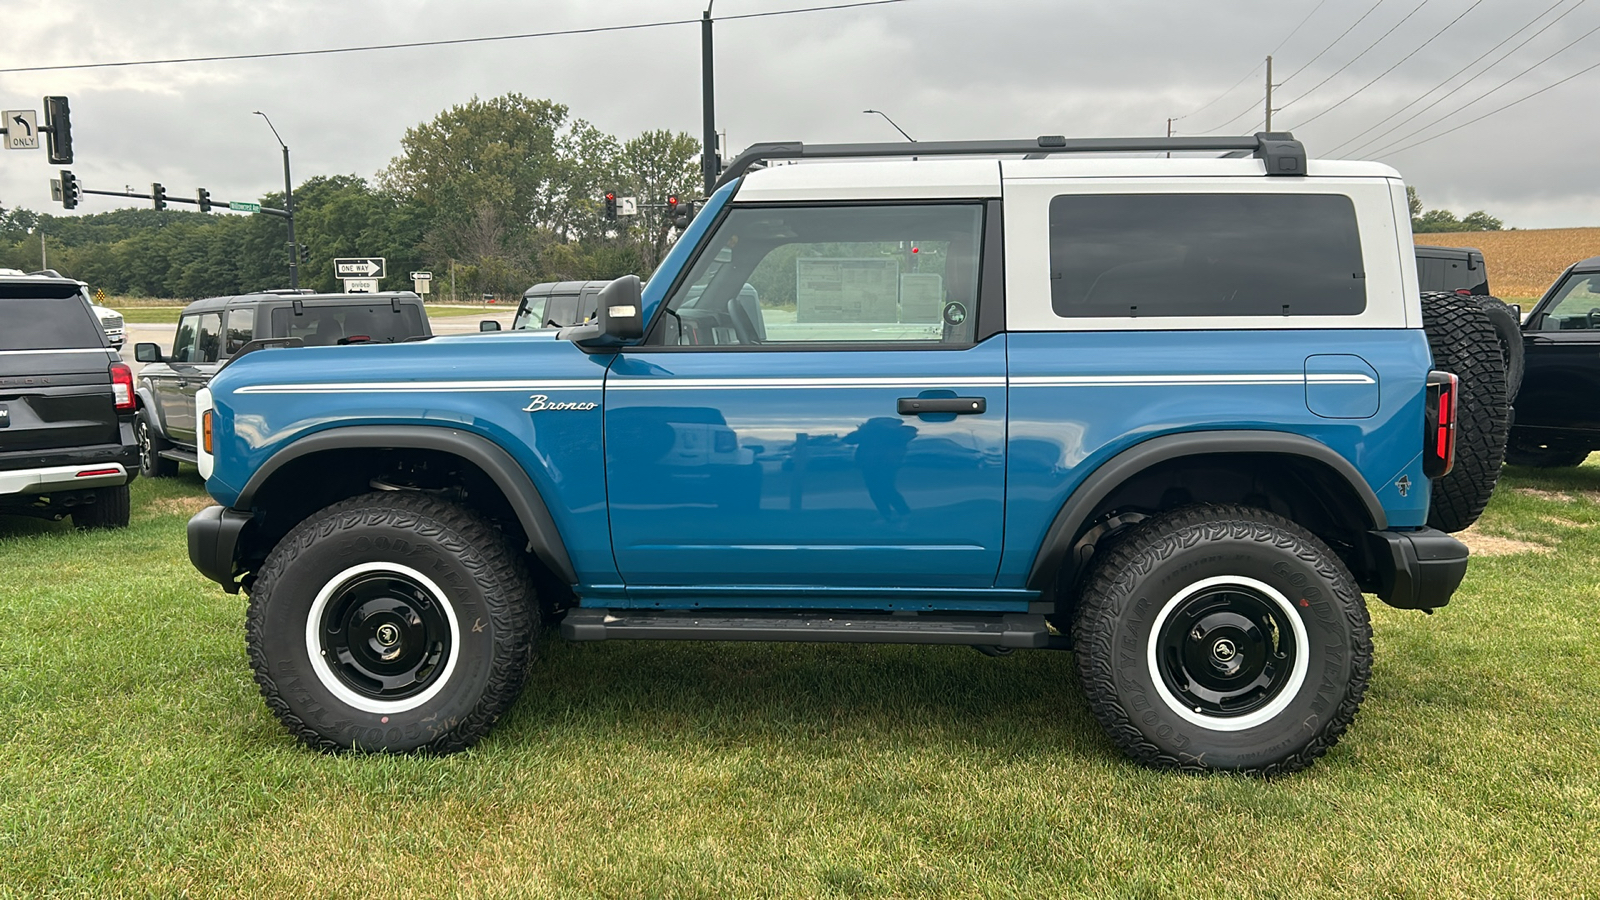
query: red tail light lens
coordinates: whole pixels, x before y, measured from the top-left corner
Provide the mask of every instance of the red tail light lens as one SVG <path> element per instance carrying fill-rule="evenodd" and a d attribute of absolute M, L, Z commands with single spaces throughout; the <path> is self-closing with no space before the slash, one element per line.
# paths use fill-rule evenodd
<path fill-rule="evenodd" d="M 1434 371 L 1429 374 L 1426 394 L 1424 472 L 1429 478 L 1437 478 L 1449 473 L 1454 463 L 1459 380 L 1457 376 L 1446 372 Z"/>
<path fill-rule="evenodd" d="M 115 407 L 117 411 L 122 412 L 133 411 L 136 407 L 132 370 L 124 363 L 111 363 L 110 370 Z"/>

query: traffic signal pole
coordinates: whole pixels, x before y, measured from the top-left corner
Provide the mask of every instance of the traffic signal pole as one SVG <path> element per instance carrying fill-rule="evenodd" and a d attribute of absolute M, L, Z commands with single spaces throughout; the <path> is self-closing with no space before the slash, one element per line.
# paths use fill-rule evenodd
<path fill-rule="evenodd" d="M 703 130 L 703 145 L 702 164 L 705 186 L 705 196 L 710 196 L 719 174 L 719 163 L 716 152 L 716 139 L 714 101 L 713 60 L 713 21 L 711 17 L 711 7 L 715 0 L 709 0 L 701 21 L 702 46 Z"/>

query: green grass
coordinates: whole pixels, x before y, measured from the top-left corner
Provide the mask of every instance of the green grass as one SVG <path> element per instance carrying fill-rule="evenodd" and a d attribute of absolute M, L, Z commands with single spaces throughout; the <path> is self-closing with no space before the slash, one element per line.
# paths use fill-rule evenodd
<path fill-rule="evenodd" d="M 1539 897 L 1592 895 L 1600 881 L 1600 566 L 1600 465 L 1554 473 L 1510 470 L 1480 529 L 1530 551 L 1475 559 L 1455 602 L 1432 617 L 1373 606 L 1378 657 L 1365 707 L 1344 742 L 1306 773 L 1272 781 L 1152 773 L 1121 760 L 1084 707 L 1068 653 L 1029 652 L 994 660 L 962 648 L 642 643 L 568 644 L 547 632 L 523 695 L 486 742 L 446 758 L 318 755 L 294 744 L 259 701 L 242 646 L 244 597 L 226 595 L 187 565 L 182 523 L 204 500 L 192 468 L 175 480 L 136 482 L 134 526 L 121 533 L 75 533 L 65 525 L 0 519 L 0 897 L 97 896 L 1030 897 Z"/>

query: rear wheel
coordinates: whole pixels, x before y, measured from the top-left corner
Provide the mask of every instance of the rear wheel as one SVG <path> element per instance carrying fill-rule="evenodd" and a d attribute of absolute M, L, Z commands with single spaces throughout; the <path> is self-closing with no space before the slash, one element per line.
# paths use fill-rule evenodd
<path fill-rule="evenodd" d="M 1456 374 L 1461 382 L 1457 421 L 1455 466 L 1450 473 L 1433 481 L 1431 502 L 1427 522 L 1430 526 L 1453 533 L 1471 526 L 1483 512 L 1497 481 L 1505 449 L 1509 408 L 1506 389 L 1506 366 L 1497 332 L 1475 298 L 1447 292 L 1431 292 L 1421 295 L 1424 325 L 1436 368 Z"/>
<path fill-rule="evenodd" d="M 380 492 L 337 503 L 298 525 L 270 553 L 253 588 L 247 615 L 247 644 L 257 683 L 270 709 L 304 744 L 326 750 L 451 752 L 469 747 L 484 735 L 516 697 L 532 654 L 538 609 L 526 572 L 499 532 L 474 512 L 416 492 Z"/>
<path fill-rule="evenodd" d="M 134 426 L 142 473 L 150 477 L 169 477 L 177 474 L 178 462 L 160 456 L 160 451 L 165 449 L 169 445 L 155 433 L 149 421 L 149 411 L 140 412 L 135 421 Z"/>
<path fill-rule="evenodd" d="M 131 508 L 130 488 L 127 483 L 120 486 L 96 489 L 92 502 L 72 507 L 70 514 L 75 527 L 83 529 L 121 528 L 129 525 Z"/>
<path fill-rule="evenodd" d="M 1150 767 L 1274 774 L 1304 768 L 1334 745 L 1353 719 L 1368 685 L 1372 650 L 1371 631 L 1364 602 L 1345 566 L 1320 540 L 1288 520 L 1252 507 L 1206 505 L 1176 509 L 1135 526 L 1096 562 L 1080 601 L 1073 634 L 1081 683 L 1090 706 L 1112 740 L 1131 758 Z"/>
<path fill-rule="evenodd" d="M 1525 367 L 1525 350 L 1522 337 L 1520 321 L 1509 305 L 1492 296 L 1474 295 L 1471 299 L 1475 301 L 1489 320 L 1497 335 L 1506 377 L 1506 392 L 1508 403 L 1513 402 L 1518 392 Z"/>

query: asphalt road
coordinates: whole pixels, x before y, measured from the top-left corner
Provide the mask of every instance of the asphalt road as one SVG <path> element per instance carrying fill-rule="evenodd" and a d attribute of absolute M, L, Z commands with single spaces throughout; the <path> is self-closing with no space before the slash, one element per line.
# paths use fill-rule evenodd
<path fill-rule="evenodd" d="M 134 344 L 141 342 L 154 342 L 161 346 L 163 354 L 170 352 L 177 324 L 136 324 L 130 323 L 125 325 L 125 343 L 120 351 L 122 358 L 132 369 L 136 378 L 143 366 L 134 359 Z M 485 310 L 481 315 L 470 315 L 435 317 L 430 316 L 430 326 L 433 332 L 440 335 L 474 333 L 479 330 L 479 322 L 486 319 L 498 321 L 502 328 L 509 328 L 515 310 L 498 312 Z"/>

